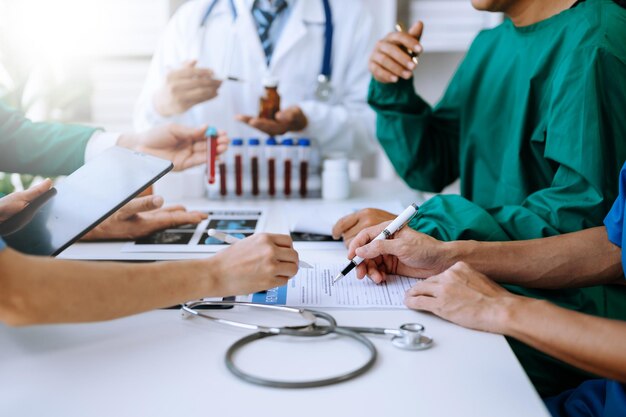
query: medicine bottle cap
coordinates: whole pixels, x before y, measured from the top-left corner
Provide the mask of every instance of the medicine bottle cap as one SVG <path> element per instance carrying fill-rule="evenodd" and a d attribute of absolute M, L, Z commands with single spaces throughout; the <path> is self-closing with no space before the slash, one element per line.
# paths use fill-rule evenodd
<path fill-rule="evenodd" d="M 300 138 L 298 141 L 298 146 L 302 146 L 307 147 L 311 145 L 311 143 L 310 139 L 306 138 Z"/>
<path fill-rule="evenodd" d="M 286 146 L 293 146 L 294 142 L 293 143 L 293 139 L 289 138 L 288 138 L 281 140 L 281 145 Z"/>
<path fill-rule="evenodd" d="M 232 146 L 243 146 L 244 142 L 243 143 L 243 139 L 239 138 L 233 138 L 232 141 Z"/>
<path fill-rule="evenodd" d="M 215 127 L 209 126 L 211 127 L 208 127 L 205 133 L 205 137 L 208 137 L 217 136 L 217 130 Z"/>
<path fill-rule="evenodd" d="M 265 144 L 269 146 L 273 146 L 277 145 L 277 142 L 275 138 L 274 137 L 270 137 L 266 140 Z"/>
<path fill-rule="evenodd" d="M 260 144 L 260 140 L 257 138 L 250 138 L 248 141 L 248 145 L 251 146 L 259 146 Z"/>
<path fill-rule="evenodd" d="M 264 78 L 263 78 L 262 82 L 264 87 L 267 88 L 274 88 L 278 87 L 278 77 L 268 76 Z"/>

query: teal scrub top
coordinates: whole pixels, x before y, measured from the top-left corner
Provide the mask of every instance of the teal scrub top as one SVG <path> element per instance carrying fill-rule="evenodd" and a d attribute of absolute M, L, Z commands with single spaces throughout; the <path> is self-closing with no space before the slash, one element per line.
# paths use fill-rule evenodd
<path fill-rule="evenodd" d="M 617 194 L 617 177 L 626 155 L 626 12 L 611 0 L 588 0 L 576 7 L 533 25 L 517 28 L 508 20 L 496 28 L 481 32 L 473 43 L 439 103 L 433 108 L 415 93 L 411 80 L 402 80 L 395 84 L 371 83 L 368 100 L 377 114 L 377 136 L 399 175 L 413 188 L 436 192 L 460 177 L 462 194 L 436 196 L 424 204 L 410 226 L 442 240 L 470 239 L 503 241 L 539 238 L 601 225 Z"/>
<path fill-rule="evenodd" d="M 2 239 L 1 237 L 0 240 L 0 251 L 4 249 L 6 246 L 6 245 Z"/>
<path fill-rule="evenodd" d="M 33 122 L 28 119 L 20 112 L 0 101 L 0 172 L 9 172 L 50 176 L 70 174 L 84 164 L 84 155 L 88 141 L 97 129 L 90 127 L 50 122 Z"/>

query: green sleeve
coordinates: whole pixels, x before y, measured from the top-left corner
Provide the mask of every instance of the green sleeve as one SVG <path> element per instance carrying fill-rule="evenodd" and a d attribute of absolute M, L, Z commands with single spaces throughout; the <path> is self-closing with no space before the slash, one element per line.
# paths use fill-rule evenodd
<path fill-rule="evenodd" d="M 548 187 L 531 192 L 521 204 L 483 208 L 459 196 L 437 196 L 422 206 L 419 215 L 411 223 L 412 227 L 444 240 L 465 239 L 488 240 L 517 240 L 538 238 L 575 231 L 601 225 L 618 193 L 618 179 L 621 166 L 626 158 L 626 118 L 623 113 L 626 96 L 626 65 L 613 54 L 598 49 L 590 51 L 580 51 L 565 60 L 554 76 L 546 129 L 544 157 L 554 165 L 555 172 Z"/>
<path fill-rule="evenodd" d="M 65 175 L 72 172 L 84 164 L 84 153 L 88 141 L 97 129 L 74 125 L 68 125 L 60 123 L 35 123 L 29 120 L 21 113 L 0 102 L 0 171 L 44 175 Z"/>
<path fill-rule="evenodd" d="M 377 114 L 376 131 L 378 139 L 388 156 L 396 171 L 410 187 L 425 191 L 438 192 L 458 178 L 459 174 L 459 113 L 458 84 L 459 72 L 457 72 L 441 101 L 434 109 L 416 94 L 411 80 L 401 80 L 394 84 L 382 84 L 372 79 L 369 90 L 368 102 Z"/>

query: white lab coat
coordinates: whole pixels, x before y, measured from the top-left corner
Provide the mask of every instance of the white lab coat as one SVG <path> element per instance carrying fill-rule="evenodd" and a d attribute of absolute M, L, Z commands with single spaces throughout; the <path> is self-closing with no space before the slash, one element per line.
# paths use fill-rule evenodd
<path fill-rule="evenodd" d="M 321 69 L 324 45 L 324 29 L 325 17 L 322 0 L 296 0 L 275 49 L 268 69 L 248 0 L 235 0 L 239 17 L 233 22 L 228 0 L 219 1 L 211 14 L 204 30 L 199 30 L 201 20 L 211 0 L 193 0 L 181 6 L 172 18 L 154 55 L 147 78 L 135 110 L 134 121 L 136 130 L 144 130 L 153 126 L 171 122 L 194 126 L 209 124 L 227 131 L 230 137 L 265 137 L 262 133 L 233 119 L 236 114 L 258 115 L 259 99 L 263 92 L 262 79 L 266 74 L 278 77 L 282 108 L 299 105 L 309 121 L 306 130 L 288 136 L 313 138 L 318 144 L 324 154 L 339 151 L 347 152 L 352 159 L 376 151 L 374 134 L 375 126 L 375 115 L 366 102 L 367 90 L 370 77 L 367 66 L 368 58 L 375 42 L 372 17 L 359 0 L 330 0 L 334 24 L 332 56 L 332 96 L 326 103 L 315 99 L 316 80 Z M 192 59 L 198 59 L 198 66 L 213 69 L 222 77 L 233 76 L 243 79 L 245 83 L 223 82 L 217 98 L 195 106 L 183 114 L 168 118 L 157 115 L 153 105 L 154 93 L 162 86 L 169 71 Z M 204 37 L 204 51 L 200 51 L 200 36 Z M 231 63 L 227 63 L 229 53 L 233 53 Z"/>

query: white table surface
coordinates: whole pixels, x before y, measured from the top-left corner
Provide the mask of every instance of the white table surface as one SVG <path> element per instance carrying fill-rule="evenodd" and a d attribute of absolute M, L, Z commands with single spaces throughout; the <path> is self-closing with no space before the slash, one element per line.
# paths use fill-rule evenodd
<path fill-rule="evenodd" d="M 392 416 L 405 415 L 426 416 L 537 417 L 549 415 L 503 337 L 462 328 L 427 314 L 406 310 L 329 310 L 343 325 L 396 327 L 405 322 L 421 322 L 436 342 L 432 349 L 415 352 L 398 350 L 384 337 L 371 337 L 380 353 L 376 365 L 364 375 L 342 384 L 321 388 L 294 390 L 259 387 L 240 381 L 229 373 L 222 360 L 226 349 L 247 332 L 216 325 L 200 319 L 182 320 L 178 311 L 161 310 L 104 323 L 72 325 L 55 325 L 12 328 L 0 325 L 0 415 L 39 416 L 217 416 Z M 347 371 L 365 357 L 362 348 L 334 337 L 321 340 L 274 339 L 243 351 L 238 358 L 244 368 L 260 374 L 288 378 L 294 374 L 303 378 L 328 376 L 338 371 Z M 95 255 L 104 251 L 106 257 L 120 249 L 116 244 L 81 244 L 76 254 Z M 272 210 L 271 226 L 281 232 L 285 226 L 278 210 Z M 406 192 L 404 204 L 414 196 L 399 186 L 394 195 L 402 201 L 401 193 Z M 267 208 L 280 207 L 278 203 L 271 203 Z M 63 255 L 71 258 L 72 248 Z M 303 256 L 316 257 L 313 251 Z"/>

